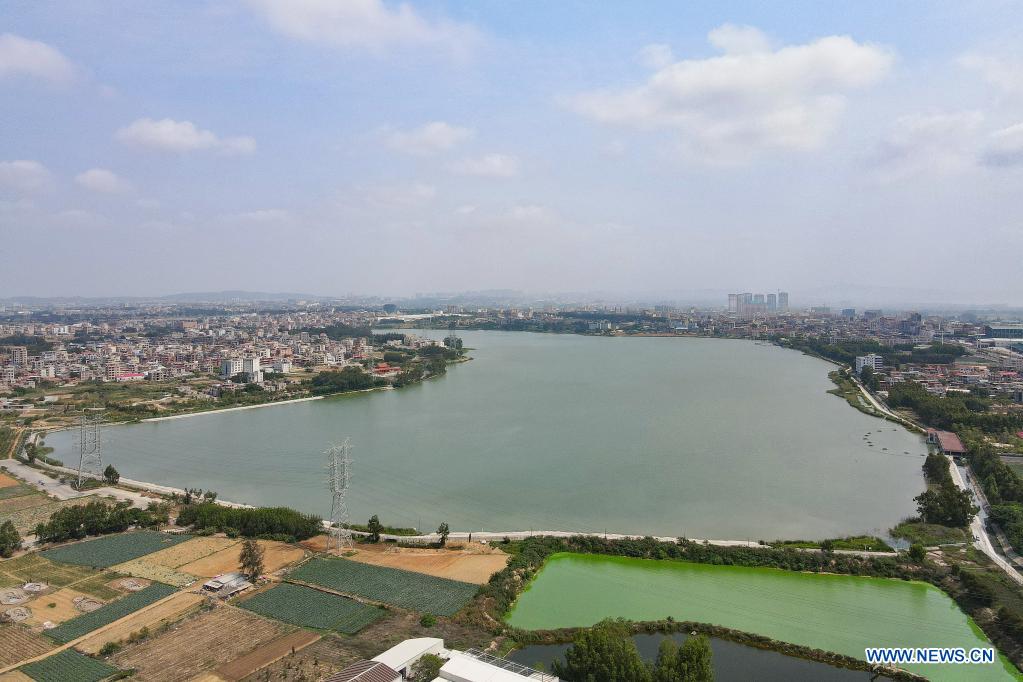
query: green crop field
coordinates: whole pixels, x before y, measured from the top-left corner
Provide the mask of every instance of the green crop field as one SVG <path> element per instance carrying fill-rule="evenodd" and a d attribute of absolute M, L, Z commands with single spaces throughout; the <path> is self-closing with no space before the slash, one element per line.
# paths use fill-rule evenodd
<path fill-rule="evenodd" d="M 353 600 L 307 587 L 285 583 L 254 596 L 238 605 L 243 608 L 264 616 L 296 625 L 351 634 L 355 634 L 383 616 L 383 612 L 380 608 L 366 605 Z"/>
<path fill-rule="evenodd" d="M 478 585 L 387 567 L 375 566 L 338 558 L 325 559 L 319 558 L 310 561 L 294 570 L 289 577 L 293 579 L 407 609 L 445 616 L 453 615 L 470 601 L 479 589 Z"/>
<path fill-rule="evenodd" d="M 138 592 L 133 593 L 118 600 L 107 604 L 93 611 L 75 617 L 50 630 L 43 631 L 45 635 L 60 643 L 67 643 L 134 612 L 176 592 L 176 588 L 160 583 L 154 583 Z"/>
<path fill-rule="evenodd" d="M 127 533 L 106 536 L 51 549 L 40 553 L 46 558 L 58 562 L 105 568 L 137 558 L 176 545 L 193 537 L 187 534 L 172 535 L 154 531 L 136 531 Z"/>
<path fill-rule="evenodd" d="M 54 587 L 63 587 L 89 578 L 98 575 L 97 571 L 89 567 L 54 563 L 42 557 L 38 554 L 32 553 L 16 558 L 0 562 L 0 574 L 10 575 L 16 583 L 33 582 L 41 582 Z"/>
<path fill-rule="evenodd" d="M 39 682 L 99 682 L 119 672 L 119 670 L 101 661 L 91 658 L 71 649 L 66 650 L 37 662 L 28 664 L 19 668 L 20 672 Z"/>
<path fill-rule="evenodd" d="M 28 495 L 34 493 L 34 489 L 19 482 L 17 485 L 8 486 L 0 488 L 0 500 Z"/>

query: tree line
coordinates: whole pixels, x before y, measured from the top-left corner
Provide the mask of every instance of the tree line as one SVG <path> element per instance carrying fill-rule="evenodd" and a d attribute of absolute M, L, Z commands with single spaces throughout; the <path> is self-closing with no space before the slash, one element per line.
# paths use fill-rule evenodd
<path fill-rule="evenodd" d="M 322 520 L 318 516 L 307 514 L 285 507 L 236 508 L 219 505 L 209 502 L 183 505 L 177 519 L 177 526 L 191 526 L 198 530 L 211 530 L 219 532 L 234 533 L 246 537 L 259 537 L 289 541 L 304 540 L 323 532 Z"/>
<path fill-rule="evenodd" d="M 555 661 L 552 670 L 557 676 L 569 682 L 611 681 L 618 682 L 709 682 L 714 679 L 712 653 L 708 639 L 701 635 L 689 637 L 680 646 L 668 637 L 661 642 L 656 659 L 651 665 L 643 660 L 635 644 L 630 624 L 623 620 L 607 619 L 579 633 L 565 655 L 565 662 Z"/>
<path fill-rule="evenodd" d="M 49 521 L 37 524 L 35 533 L 40 543 L 50 543 L 81 539 L 87 537 L 122 532 L 132 527 L 155 528 L 169 521 L 169 505 L 154 502 L 145 510 L 132 507 L 130 502 L 121 502 L 114 505 L 109 505 L 103 502 L 95 501 L 86 504 L 66 507 L 58 510 L 51 515 Z"/>

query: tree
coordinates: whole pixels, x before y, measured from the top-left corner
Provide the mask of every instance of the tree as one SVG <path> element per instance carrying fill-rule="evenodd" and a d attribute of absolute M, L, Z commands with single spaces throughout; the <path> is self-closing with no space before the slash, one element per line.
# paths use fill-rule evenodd
<path fill-rule="evenodd" d="M 374 543 L 379 542 L 381 533 L 384 528 L 379 520 L 378 516 L 374 514 L 368 521 L 367 528 L 369 533 L 368 540 Z"/>
<path fill-rule="evenodd" d="M 444 522 L 439 525 L 437 532 L 440 536 L 440 545 L 444 546 L 450 533 L 449 523 Z"/>
<path fill-rule="evenodd" d="M 9 558 L 13 553 L 21 548 L 21 538 L 12 521 L 8 520 L 0 524 L 0 557 Z"/>
<path fill-rule="evenodd" d="M 108 484 L 115 485 L 119 482 L 119 472 L 111 465 L 107 465 L 103 473 L 104 478 Z"/>
<path fill-rule="evenodd" d="M 414 682 L 431 682 L 439 677 L 439 672 L 445 661 L 438 656 L 431 654 L 425 654 L 412 666 L 412 675 L 410 679 Z"/>
<path fill-rule="evenodd" d="M 641 657 L 632 638 L 631 629 L 624 620 L 604 620 L 588 630 L 581 631 L 565 655 L 565 662 L 555 661 L 552 670 L 558 677 L 575 682 L 651 682 L 653 678 L 650 670 Z"/>
<path fill-rule="evenodd" d="M 915 563 L 922 564 L 926 557 L 926 550 L 922 544 L 918 543 L 914 543 L 909 547 L 908 554 L 909 558 Z"/>
<path fill-rule="evenodd" d="M 930 489 L 914 498 L 918 506 L 918 512 L 925 522 L 938 524 L 951 527 L 964 527 L 969 525 L 978 510 L 973 504 L 969 492 L 960 489 L 952 483 L 947 483 L 935 489 Z"/>
<path fill-rule="evenodd" d="M 702 635 L 689 637 L 680 647 L 669 637 L 661 642 L 653 671 L 653 682 L 710 682 L 713 678 L 712 652 L 708 639 Z"/>
<path fill-rule="evenodd" d="M 243 543 L 239 561 L 244 573 L 251 579 L 257 578 L 264 571 L 263 560 L 264 551 L 257 542 L 251 539 L 247 539 Z"/>

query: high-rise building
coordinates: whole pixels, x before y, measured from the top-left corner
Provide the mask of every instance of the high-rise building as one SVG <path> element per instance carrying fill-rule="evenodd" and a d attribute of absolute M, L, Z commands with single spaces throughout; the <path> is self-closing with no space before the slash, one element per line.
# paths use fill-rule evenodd
<path fill-rule="evenodd" d="M 789 309 L 789 296 L 788 292 L 779 292 L 777 295 L 777 305 L 778 311 L 783 312 L 787 312 Z"/>
<path fill-rule="evenodd" d="M 842 309 L 841 313 L 841 317 L 851 319 L 855 318 L 855 308 L 845 308 L 847 309 Z"/>
<path fill-rule="evenodd" d="M 27 348 L 23 346 L 12 346 L 10 349 L 12 364 L 17 367 L 23 367 L 28 365 L 28 355 Z"/>
<path fill-rule="evenodd" d="M 768 312 L 775 312 L 777 309 L 777 298 L 776 294 L 767 294 L 767 308 Z"/>
<path fill-rule="evenodd" d="M 728 294 L 728 313 L 738 313 L 738 304 L 739 294 Z"/>
<path fill-rule="evenodd" d="M 761 294 L 755 294 L 753 298 L 753 303 L 756 305 L 763 305 L 766 303 L 764 294 L 760 293 Z"/>

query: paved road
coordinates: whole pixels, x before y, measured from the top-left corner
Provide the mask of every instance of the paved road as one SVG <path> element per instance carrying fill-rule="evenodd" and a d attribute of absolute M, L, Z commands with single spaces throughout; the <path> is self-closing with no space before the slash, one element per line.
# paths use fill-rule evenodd
<path fill-rule="evenodd" d="M 969 491 L 977 502 L 980 509 L 970 526 L 974 539 L 974 546 L 979 549 L 1006 573 L 1017 584 L 1023 585 L 1023 577 L 1010 561 L 1018 558 L 1004 537 L 995 537 L 1010 559 L 1008 560 L 996 550 L 987 526 L 988 503 L 983 493 L 977 486 L 967 467 L 958 467 L 953 458 L 948 457 L 951 474 L 956 485 L 962 489 Z M 898 421 L 924 431 L 923 427 L 895 414 L 880 402 L 854 377 L 855 382 L 863 394 L 876 409 Z"/>
<path fill-rule="evenodd" d="M 448 537 L 448 541 L 459 541 L 500 542 L 505 538 L 516 540 L 542 536 L 566 538 L 576 536 L 596 537 L 616 540 L 627 539 L 641 539 L 648 536 L 638 535 L 542 530 L 532 531 L 484 532 L 451 532 Z M 381 539 L 420 544 L 436 543 L 440 541 L 439 534 L 431 533 L 413 536 L 381 534 Z M 737 540 L 701 540 L 690 538 L 692 542 L 701 543 L 706 542 L 711 545 L 740 547 L 765 547 L 770 545 L 760 545 L 757 541 Z M 853 550 L 834 550 L 834 553 L 870 557 L 894 557 L 897 553 Z M 652 537 L 660 542 L 676 542 L 678 537 Z M 368 533 L 357 531 L 352 532 L 357 535 L 368 535 Z M 801 549 L 798 551 L 821 551 L 814 549 Z"/>
<path fill-rule="evenodd" d="M 0 468 L 4 468 L 12 474 L 24 480 L 30 485 L 47 494 L 62 500 L 74 499 L 91 495 L 111 496 L 119 500 L 130 501 L 135 507 L 144 508 L 154 500 L 139 493 L 111 487 L 104 487 L 83 491 L 78 491 L 68 485 L 62 484 L 59 480 L 51 478 L 38 470 L 14 459 L 0 460 Z"/>
<path fill-rule="evenodd" d="M 971 524 L 970 529 L 976 539 L 974 546 L 978 548 L 1001 568 L 1017 584 L 1023 585 L 1023 576 L 1014 568 L 1012 564 L 996 551 L 986 527 L 987 513 L 987 502 L 982 493 L 974 487 L 973 478 L 964 467 L 959 467 L 952 458 L 948 457 L 953 480 L 957 486 L 970 492 L 978 503 L 979 511 Z"/>

